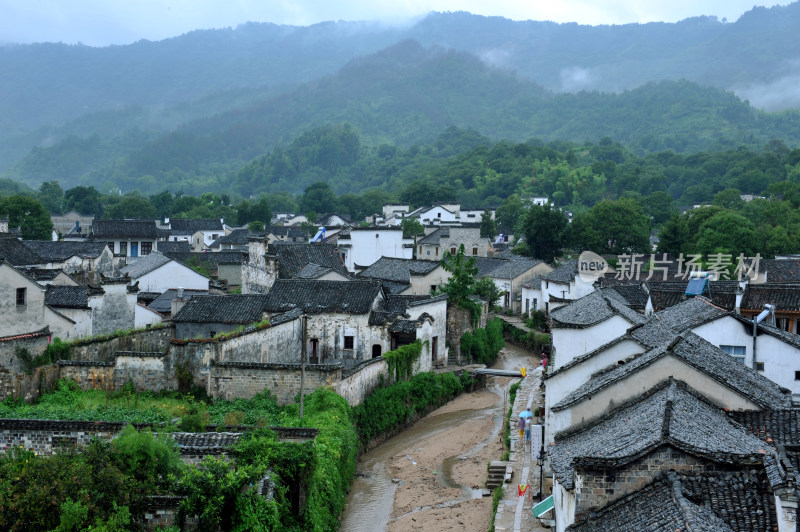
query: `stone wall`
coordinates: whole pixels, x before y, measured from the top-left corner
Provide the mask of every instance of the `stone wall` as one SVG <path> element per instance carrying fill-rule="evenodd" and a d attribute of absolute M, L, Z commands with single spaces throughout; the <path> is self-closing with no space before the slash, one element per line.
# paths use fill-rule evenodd
<path fill-rule="evenodd" d="M 51 365 L 37 368 L 29 375 L 12 372 L 0 368 L 0 401 L 10 397 L 17 398 L 21 398 L 28 402 L 36 401 L 41 395 L 43 391 L 52 389 L 59 378 L 59 371 L 57 366 Z"/>
<path fill-rule="evenodd" d="M 446 329 L 447 347 L 455 353 L 456 362 L 459 364 L 470 363 L 462 357 L 460 349 L 460 340 L 462 335 L 467 331 L 472 332 L 477 328 L 484 328 L 488 320 L 488 304 L 484 304 L 477 326 L 473 326 L 471 313 L 453 304 L 447 304 L 447 325 Z"/>
<path fill-rule="evenodd" d="M 381 375 L 388 380 L 388 365 L 386 361 L 383 357 L 368 360 L 348 371 L 343 373 L 341 379 L 333 385 L 335 391 L 346 399 L 351 406 L 355 406 L 361 403 L 365 397 L 381 384 Z"/>
<path fill-rule="evenodd" d="M 16 354 L 16 348 L 25 349 L 32 359 L 44 352 L 50 341 L 51 334 L 49 328 L 45 326 L 42 330 L 26 334 L 18 335 L 10 338 L 5 338 L 0 341 L 0 368 L 16 372 L 23 372 L 23 364 Z"/>
<path fill-rule="evenodd" d="M 672 447 L 661 446 L 650 453 L 616 470 L 576 469 L 575 487 L 576 501 L 575 520 L 579 521 L 585 518 L 588 512 L 599 509 L 620 498 L 637 491 L 653 481 L 662 471 L 673 470 L 678 472 L 696 474 L 705 472 L 737 470 L 741 468 L 717 463 L 685 453 Z"/>
<path fill-rule="evenodd" d="M 170 326 L 145 329 L 141 329 L 119 337 L 109 338 L 89 339 L 72 343 L 71 360 L 110 362 L 114 360 L 115 354 L 119 351 L 154 352 L 165 352 L 173 335 L 173 328 Z"/>
<path fill-rule="evenodd" d="M 210 397 L 227 399 L 242 398 L 248 399 L 265 389 L 269 390 L 276 398 L 279 405 L 293 404 L 296 395 L 300 392 L 301 364 L 270 364 L 227 362 L 212 362 L 208 378 L 207 392 Z M 321 387 L 332 386 L 342 378 L 342 363 L 320 365 L 312 364 L 306 365 L 304 388 L 306 395 Z"/>

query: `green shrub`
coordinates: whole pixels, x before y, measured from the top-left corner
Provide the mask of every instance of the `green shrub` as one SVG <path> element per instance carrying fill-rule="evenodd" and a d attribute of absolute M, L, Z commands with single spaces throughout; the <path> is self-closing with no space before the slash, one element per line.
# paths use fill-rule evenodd
<path fill-rule="evenodd" d="M 147 429 L 139 431 L 131 425 L 126 425 L 117 437 L 112 442 L 115 453 L 123 471 L 137 480 L 145 489 L 155 491 L 168 488 L 170 476 L 178 473 L 182 465 L 178 448 L 172 437 L 167 434 L 154 434 Z"/>

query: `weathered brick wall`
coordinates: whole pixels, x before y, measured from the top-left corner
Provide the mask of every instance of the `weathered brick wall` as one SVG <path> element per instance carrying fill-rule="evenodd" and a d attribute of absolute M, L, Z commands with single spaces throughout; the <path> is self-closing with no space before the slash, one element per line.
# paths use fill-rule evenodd
<path fill-rule="evenodd" d="M 84 421 L 19 420 L 10 419 L 0 419 L 0 452 L 7 452 L 10 448 L 21 446 L 30 451 L 34 451 L 41 455 L 52 455 L 61 448 L 88 445 L 93 438 L 97 437 L 108 440 L 112 439 L 123 427 L 123 423 L 90 422 Z"/>
<path fill-rule="evenodd" d="M 13 372 L 19 372 L 23 371 L 23 364 L 16 354 L 16 349 L 18 348 L 27 350 L 32 359 L 44 352 L 50 342 L 50 335 L 42 332 L 29 335 L 22 335 L 22 338 L 0 342 L 0 368 L 11 370 Z"/>
<path fill-rule="evenodd" d="M 300 392 L 301 364 L 268 364 L 225 362 L 212 362 L 208 379 L 207 392 L 210 397 L 227 399 L 240 398 L 249 399 L 266 388 L 276 397 L 278 405 L 292 404 L 296 395 Z M 304 386 L 306 395 L 321 387 L 332 386 L 342 377 L 342 363 L 321 365 L 306 365 L 305 380 Z"/>
<path fill-rule="evenodd" d="M 83 390 L 102 390 L 111 391 L 115 390 L 114 378 L 115 368 L 115 362 L 81 361 L 60 361 L 58 364 L 60 378 L 74 380 Z"/>
<path fill-rule="evenodd" d="M 351 406 L 355 406 L 361 403 L 365 397 L 380 385 L 381 381 L 381 376 L 388 379 L 388 365 L 386 361 L 382 356 L 362 363 L 350 370 L 342 374 L 342 378 L 333 385 L 335 391 L 346 399 Z"/>
<path fill-rule="evenodd" d="M 159 328 L 141 329 L 121 337 L 106 339 L 90 339 L 73 343 L 71 355 L 73 360 L 112 362 L 117 351 L 164 352 L 173 336 L 173 327 L 168 326 Z"/>
<path fill-rule="evenodd" d="M 460 340 L 462 335 L 468 331 L 472 332 L 476 329 L 472 322 L 472 317 L 470 312 L 452 304 L 448 304 L 447 309 L 447 325 L 446 329 L 447 347 L 452 349 L 456 354 L 456 359 L 458 363 L 465 363 L 460 351 Z M 488 315 L 488 306 L 484 305 L 483 310 L 477 324 L 477 328 L 482 328 L 486 326 Z"/>
<path fill-rule="evenodd" d="M 622 497 L 638 490 L 650 483 L 663 471 L 671 470 L 694 474 L 715 471 L 730 471 L 738 468 L 717 463 L 685 453 L 672 447 L 662 446 L 634 462 L 613 471 L 576 468 L 575 479 L 576 504 L 575 517 L 576 521 L 583 519 L 589 511 L 596 510 Z"/>
<path fill-rule="evenodd" d="M 40 397 L 43 391 L 52 389 L 59 378 L 59 368 L 55 365 L 51 365 L 37 368 L 29 375 L 21 374 L 8 371 L 0 368 L 0 401 L 10 397 L 17 398 L 21 398 L 29 402 L 34 401 Z"/>

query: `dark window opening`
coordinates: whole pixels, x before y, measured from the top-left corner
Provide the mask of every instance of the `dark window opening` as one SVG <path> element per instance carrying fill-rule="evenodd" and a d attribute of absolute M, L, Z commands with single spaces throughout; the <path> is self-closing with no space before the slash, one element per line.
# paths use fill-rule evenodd
<path fill-rule="evenodd" d="M 141 255 L 149 255 L 152 251 L 152 242 L 141 242 Z"/>
<path fill-rule="evenodd" d="M 756 370 L 759 371 L 764 371 L 764 363 L 762 362 L 756 362 Z"/>
<path fill-rule="evenodd" d="M 344 336 L 344 349 L 354 349 L 354 336 Z"/>
<path fill-rule="evenodd" d="M 210 338 L 214 338 L 216 336 L 217 332 L 212 330 L 212 331 L 209 332 L 209 336 Z"/>
<path fill-rule="evenodd" d="M 374 344 L 372 347 L 372 359 L 377 358 L 381 356 L 382 349 L 380 344 Z"/>
<path fill-rule="evenodd" d="M 26 288 L 22 287 L 24 288 L 17 288 L 16 291 L 16 305 L 18 306 L 22 306 L 26 305 Z"/>
<path fill-rule="evenodd" d="M 473 256 L 477 256 L 478 254 L 478 249 L 477 247 L 473 247 Z"/>
<path fill-rule="evenodd" d="M 795 371 L 795 380 L 796 380 L 800 381 L 800 371 Z"/>

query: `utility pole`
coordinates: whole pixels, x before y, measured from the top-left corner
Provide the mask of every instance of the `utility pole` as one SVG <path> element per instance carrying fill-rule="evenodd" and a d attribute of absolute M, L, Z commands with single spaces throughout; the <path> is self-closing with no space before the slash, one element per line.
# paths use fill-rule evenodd
<path fill-rule="evenodd" d="M 302 423 L 304 400 L 304 383 L 305 377 L 306 355 L 307 316 L 304 312 L 301 316 L 302 341 L 301 356 L 301 371 L 300 394 L 299 418 Z"/>

